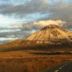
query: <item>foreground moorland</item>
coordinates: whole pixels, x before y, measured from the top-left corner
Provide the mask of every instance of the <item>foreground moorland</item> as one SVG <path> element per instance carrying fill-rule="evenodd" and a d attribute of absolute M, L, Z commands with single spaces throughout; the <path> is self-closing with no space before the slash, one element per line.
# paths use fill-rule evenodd
<path fill-rule="evenodd" d="M 67 54 L 65 55 L 66 54 L 61 55 L 63 54 L 57 55 L 42 55 L 44 54 L 40 55 L 42 54 L 35 55 L 37 54 L 33 54 L 29 52 L 21 51 L 11 51 L 7 52 L 0 52 L 0 72 L 41 72 L 46 69 L 48 69 L 62 63 L 66 61 L 72 61 L 72 55 L 71 54 Z"/>

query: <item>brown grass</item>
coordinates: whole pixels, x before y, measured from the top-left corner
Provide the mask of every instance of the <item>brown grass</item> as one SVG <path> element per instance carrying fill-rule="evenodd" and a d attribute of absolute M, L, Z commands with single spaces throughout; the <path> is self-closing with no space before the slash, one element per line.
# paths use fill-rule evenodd
<path fill-rule="evenodd" d="M 65 61 L 72 61 L 72 55 L 37 55 L 29 54 L 28 52 L 20 51 L 14 51 L 12 52 L 0 52 L 0 72 L 42 72 L 40 71 L 47 69 L 45 68 L 50 68 L 59 64 L 63 63 Z"/>

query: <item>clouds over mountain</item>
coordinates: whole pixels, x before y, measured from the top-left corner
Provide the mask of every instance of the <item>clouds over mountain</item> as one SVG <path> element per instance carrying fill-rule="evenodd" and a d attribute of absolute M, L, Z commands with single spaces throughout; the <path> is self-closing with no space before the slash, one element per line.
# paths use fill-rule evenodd
<path fill-rule="evenodd" d="M 20 38 L 24 37 L 24 36 L 29 34 L 41 28 L 40 27 L 40 26 L 44 26 L 50 24 L 63 24 L 65 22 L 71 22 L 72 20 L 72 0 L 0 0 L 0 29 L 3 27 L 7 30 L 2 29 L 2 31 L 0 30 L 0 37 L 4 36 L 5 37 L 16 37 Z M 12 28 L 15 28 L 15 32 L 10 32 L 13 31 Z M 21 30 L 20 31 L 16 31 L 17 28 Z M 7 27 L 8 29 L 8 30 L 6 29 Z"/>
<path fill-rule="evenodd" d="M 49 25 L 57 25 L 62 26 L 67 22 L 60 20 L 45 20 L 47 21 L 42 21 L 34 22 L 34 25 L 39 25 L 37 26 L 43 27 Z"/>

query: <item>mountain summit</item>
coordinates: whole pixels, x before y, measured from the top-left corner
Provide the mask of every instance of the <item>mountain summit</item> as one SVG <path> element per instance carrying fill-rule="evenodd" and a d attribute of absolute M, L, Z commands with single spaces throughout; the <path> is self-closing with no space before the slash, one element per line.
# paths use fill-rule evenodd
<path fill-rule="evenodd" d="M 63 28 L 63 27 L 56 25 L 50 25 L 46 26 L 39 31 L 34 33 L 26 39 L 30 41 L 35 41 L 35 43 L 42 43 L 55 44 L 63 42 L 71 42 L 72 40 L 71 38 L 72 36 L 71 37 L 72 31 L 71 33 Z"/>

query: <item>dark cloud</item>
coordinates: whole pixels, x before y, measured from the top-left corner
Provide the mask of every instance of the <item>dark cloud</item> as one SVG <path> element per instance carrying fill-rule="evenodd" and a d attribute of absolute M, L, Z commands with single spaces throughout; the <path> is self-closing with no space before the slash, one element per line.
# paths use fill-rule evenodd
<path fill-rule="evenodd" d="M 51 0 L 51 3 L 50 0 L 32 0 L 32 1 L 25 5 L 26 4 L 18 5 L 14 6 L 16 5 L 4 5 L 6 6 L 2 5 L 0 7 L 0 13 L 7 14 L 13 14 L 18 15 L 22 17 L 23 16 L 27 16 L 25 15 L 32 13 L 30 14 L 38 12 L 44 13 L 48 13 L 52 14 L 48 17 L 45 18 L 47 19 L 51 19 L 49 18 L 53 19 L 60 18 L 64 20 L 71 20 L 72 14 L 71 16 L 72 12 L 72 4 L 70 3 L 66 3 L 65 0 L 52 0 L 54 1 Z M 46 2 L 49 1 L 49 3 Z"/>
<path fill-rule="evenodd" d="M 46 12 L 48 8 L 48 7 L 44 5 L 46 4 L 42 4 L 38 1 L 35 0 L 31 2 L 26 5 L 19 5 L 15 6 L 11 5 L 12 6 L 7 5 L 6 8 L 3 8 L 1 5 L 0 7 L 2 7 L 0 12 L 3 13 L 7 14 L 12 13 L 24 14 L 37 12 Z M 4 6 L 4 5 L 3 4 L 3 6 Z M 7 8 L 7 6 L 8 6 L 8 7 Z"/>
<path fill-rule="evenodd" d="M 8 29 L 11 30 L 9 32 L 5 32 L 4 33 L 4 28 L 2 33 L 1 31 L 3 30 L 1 28 L 0 34 L 0 39 L 1 37 L 4 38 L 2 37 L 6 38 L 4 37 L 9 38 L 23 38 L 30 34 L 33 29 L 28 28 L 30 29 L 28 29 L 27 27 L 25 28 L 21 28 L 21 30 L 20 31 L 16 31 L 16 29 L 13 31 L 11 31 L 12 30 L 14 29 Z M 6 28 L 5 30 L 7 30 Z"/>

